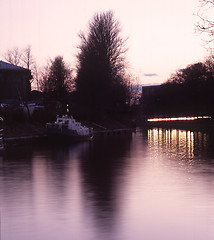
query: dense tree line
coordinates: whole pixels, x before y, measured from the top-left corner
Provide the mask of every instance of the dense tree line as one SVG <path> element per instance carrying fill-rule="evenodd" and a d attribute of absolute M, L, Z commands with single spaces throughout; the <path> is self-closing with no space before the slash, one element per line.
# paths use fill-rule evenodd
<path fill-rule="evenodd" d="M 188 65 L 186 68 L 182 69 L 171 75 L 171 77 L 162 85 L 157 87 L 155 95 L 151 99 L 147 100 L 147 106 L 145 106 L 145 112 L 149 115 L 181 116 L 182 115 L 214 115 L 214 111 L 213 107 L 214 103 L 214 61 L 212 57 L 203 62 L 200 62 Z"/>

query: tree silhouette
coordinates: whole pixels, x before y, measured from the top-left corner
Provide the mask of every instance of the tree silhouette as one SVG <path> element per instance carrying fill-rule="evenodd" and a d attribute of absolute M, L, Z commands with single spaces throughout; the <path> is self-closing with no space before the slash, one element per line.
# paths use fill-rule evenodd
<path fill-rule="evenodd" d="M 24 49 L 22 51 L 22 57 L 21 59 L 23 63 L 22 62 L 22 66 L 28 69 L 32 69 L 34 67 L 35 61 L 32 55 L 31 45 L 30 47 L 30 45 L 28 46 Z"/>
<path fill-rule="evenodd" d="M 192 64 L 189 65 L 185 68 L 178 71 L 170 77 L 168 81 L 160 86 L 156 89 L 156 93 L 153 99 L 149 99 L 149 103 L 146 110 L 149 113 L 164 114 L 167 116 L 198 115 L 213 115 L 214 113 L 213 109 L 214 99 L 213 93 L 214 83 L 213 73 L 214 65 L 213 58 L 210 58 L 205 61 Z"/>
<path fill-rule="evenodd" d="M 45 68 L 45 72 L 43 75 L 42 90 L 45 92 L 51 93 L 54 97 L 56 99 L 63 102 L 63 98 L 66 91 L 69 87 L 71 78 L 71 72 L 69 68 L 66 65 L 64 61 L 62 56 L 57 56 L 52 62 L 51 60 L 51 64 Z"/>
<path fill-rule="evenodd" d="M 87 108 L 91 115 L 96 116 L 115 111 L 115 109 L 125 104 L 126 94 L 126 88 L 124 79 L 125 61 L 124 53 L 126 52 L 125 46 L 125 42 L 120 35 L 120 27 L 119 22 L 114 19 L 113 12 L 110 11 L 99 14 L 95 14 L 94 18 L 89 24 L 89 29 L 88 34 L 81 33 L 80 36 L 81 43 L 79 47 L 79 53 L 77 56 L 78 63 L 77 68 L 76 86 L 78 94 L 82 104 Z"/>
<path fill-rule="evenodd" d="M 14 65 L 20 66 L 24 68 L 31 69 L 35 62 L 34 58 L 32 54 L 31 46 L 30 45 L 22 49 L 18 49 L 20 48 L 16 47 L 9 49 L 5 52 L 3 56 L 6 61 Z"/>
<path fill-rule="evenodd" d="M 10 63 L 14 65 L 15 65 L 19 66 L 23 64 L 21 64 L 21 60 L 23 52 L 23 51 L 18 48 L 19 47 L 15 47 L 11 49 L 8 49 L 4 54 L 4 56 L 3 54 L 5 60 Z"/>
<path fill-rule="evenodd" d="M 202 62 L 198 62 L 198 63 L 191 64 L 186 67 L 187 68 L 181 69 L 171 76 L 167 82 L 169 83 L 176 84 L 189 84 L 193 86 L 197 86 L 199 83 L 204 81 L 208 78 L 210 71 L 207 65 L 208 64 L 206 64 Z"/>

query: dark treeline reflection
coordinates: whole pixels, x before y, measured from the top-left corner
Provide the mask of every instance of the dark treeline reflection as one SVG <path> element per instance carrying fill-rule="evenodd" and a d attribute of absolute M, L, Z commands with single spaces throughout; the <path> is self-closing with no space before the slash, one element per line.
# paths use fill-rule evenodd
<path fill-rule="evenodd" d="M 131 136 L 121 137 L 117 137 L 96 139 L 91 146 L 91 150 L 89 154 L 85 154 L 82 159 L 81 163 L 81 167 L 83 182 L 83 187 L 85 195 L 85 200 L 90 203 L 90 208 L 94 208 L 96 215 L 97 220 L 102 224 L 108 220 L 112 223 L 114 213 L 116 213 L 117 203 L 118 197 L 118 193 L 122 179 L 121 178 L 122 173 L 126 168 L 126 164 L 127 154 L 130 150 Z"/>
<path fill-rule="evenodd" d="M 0 199 L 1 211 L 2 217 L 4 212 L 4 208 L 5 206 L 8 216 L 14 207 L 22 201 L 26 206 L 29 202 L 33 202 L 33 198 L 32 191 L 27 192 L 25 191 L 21 192 L 20 189 L 24 189 L 28 187 L 32 190 L 33 169 L 32 162 L 32 149 L 19 148 L 19 150 L 11 149 L 2 156 L 0 156 Z M 16 187 L 14 187 L 13 179 L 16 183 Z M 2 203 L 6 200 L 6 206 Z M 13 159 L 15 155 L 15 160 Z"/>
<path fill-rule="evenodd" d="M 126 166 L 127 155 L 130 150 L 132 137 L 131 136 L 120 136 L 95 139 L 91 142 L 86 142 L 69 145 L 52 145 L 33 147 L 21 147 L 9 149 L 4 155 L 1 161 L 0 177 L 2 177 L 3 181 L 0 186 L 2 195 L 9 196 L 13 200 L 8 201 L 13 205 L 16 200 L 14 195 L 18 196 L 28 205 L 35 203 L 41 200 L 35 200 L 36 195 L 44 195 L 51 201 L 52 211 L 66 211 L 66 202 L 70 199 L 75 198 L 73 191 L 81 191 L 80 203 L 83 204 L 84 211 L 93 212 L 93 219 L 98 225 L 113 228 L 113 223 L 114 215 L 117 211 L 118 190 L 120 190 L 121 176 Z M 14 179 L 18 180 L 17 181 L 14 188 Z"/>
<path fill-rule="evenodd" d="M 120 186 L 122 173 L 126 166 L 127 155 L 130 150 L 132 137 L 131 136 L 117 136 L 95 139 L 91 142 L 80 143 L 72 146 L 61 146 L 52 148 L 49 154 L 51 156 L 47 163 L 50 172 L 60 172 L 60 174 L 56 174 L 54 186 L 59 186 L 59 191 L 62 191 L 63 181 L 67 181 L 68 176 L 75 161 L 77 160 L 78 168 L 82 191 L 83 191 L 83 199 L 85 203 L 86 211 L 91 211 L 95 213 L 94 220 L 101 224 L 101 225 L 109 219 L 109 223 L 111 222 L 117 207 L 117 196 Z"/>
<path fill-rule="evenodd" d="M 100 239 L 107 240 L 113 239 L 117 240 L 166 239 L 193 239 L 197 235 L 199 239 L 212 240 L 214 235 L 213 231 L 214 213 L 213 207 L 214 171 L 214 135 L 210 132 L 192 131 L 175 129 L 154 128 L 138 130 L 130 136 L 112 136 L 97 138 L 92 141 L 66 145 L 54 145 L 26 146 L 11 148 L 6 150 L 5 154 L 0 157 L 0 195 L 2 239 L 13 239 L 20 240 L 27 239 L 36 240 L 55 239 L 96 240 Z"/>

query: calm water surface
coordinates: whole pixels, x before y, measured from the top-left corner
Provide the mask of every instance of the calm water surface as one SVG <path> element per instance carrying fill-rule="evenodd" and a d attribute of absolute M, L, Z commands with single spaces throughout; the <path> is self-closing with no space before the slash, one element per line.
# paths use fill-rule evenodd
<path fill-rule="evenodd" d="M 180 130 L 153 129 L 140 131 L 140 129 L 131 136 L 121 137 L 117 136 L 113 137 L 94 139 L 92 143 L 87 142 L 68 146 L 37 146 L 12 148 L 6 151 L 5 155 L 0 158 L 0 200 L 1 222 L 1 240 L 118 240 L 205 240 L 214 240 L 214 136 L 210 133 L 195 132 Z"/>

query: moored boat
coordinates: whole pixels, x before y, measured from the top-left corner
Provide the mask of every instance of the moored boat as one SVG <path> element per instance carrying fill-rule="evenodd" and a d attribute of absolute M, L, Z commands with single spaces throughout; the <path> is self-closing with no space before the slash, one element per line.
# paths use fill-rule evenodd
<path fill-rule="evenodd" d="M 61 117 L 57 116 L 56 122 L 52 123 L 47 123 L 46 126 L 46 131 L 48 136 L 53 140 L 72 140 L 76 141 L 89 140 L 93 138 L 93 129 L 84 126 L 83 127 L 81 123 L 76 121 L 72 116 L 64 115 Z"/>

